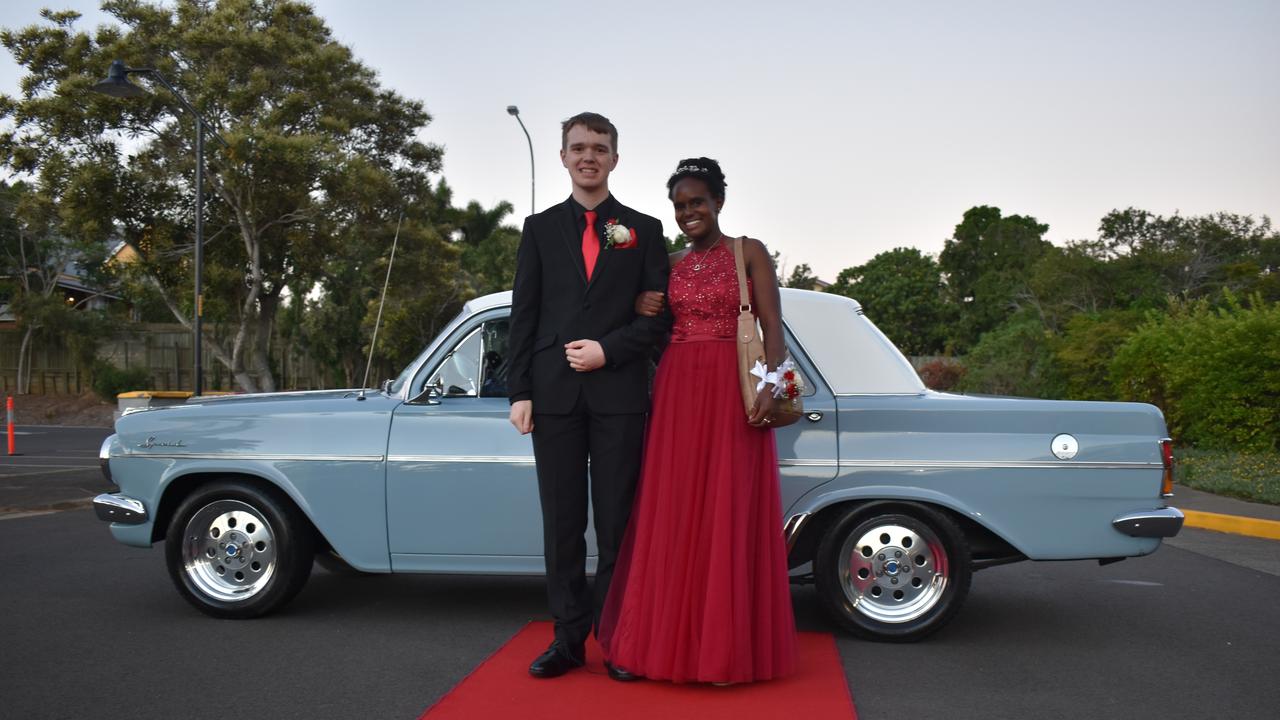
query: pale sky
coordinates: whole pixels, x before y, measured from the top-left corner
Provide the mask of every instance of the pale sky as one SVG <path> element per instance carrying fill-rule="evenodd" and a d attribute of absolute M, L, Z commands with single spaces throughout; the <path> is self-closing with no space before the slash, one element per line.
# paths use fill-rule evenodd
<path fill-rule="evenodd" d="M 581 110 L 601 111 L 619 126 L 620 162 L 610 184 L 619 201 L 660 218 L 668 235 L 676 234 L 664 183 L 681 157 L 704 155 L 719 159 L 730 184 L 721 226 L 729 233 L 756 236 L 780 252 L 787 266 L 808 262 L 824 280 L 898 245 L 937 254 L 966 209 L 983 203 L 1048 222 L 1053 243 L 1096 237 L 1097 222 L 1108 210 L 1133 206 L 1163 214 L 1226 211 L 1280 218 L 1280 3 L 1273 0 L 1152 0 L 832 2 L 646 2 L 318 0 L 312 4 L 336 34 L 390 88 L 423 102 L 434 119 L 421 136 L 446 148 L 444 173 L 459 203 L 512 201 L 517 225 L 530 208 L 528 145 L 506 105 L 517 104 L 534 142 L 538 210 L 565 199 L 570 188 L 559 158 L 559 121 Z M 80 9 L 88 26 L 103 21 L 94 1 L 6 0 L 0 7 L 0 27 L 35 23 L 40 6 Z M 0 88 L 15 93 L 19 68 L 0 52 Z"/>

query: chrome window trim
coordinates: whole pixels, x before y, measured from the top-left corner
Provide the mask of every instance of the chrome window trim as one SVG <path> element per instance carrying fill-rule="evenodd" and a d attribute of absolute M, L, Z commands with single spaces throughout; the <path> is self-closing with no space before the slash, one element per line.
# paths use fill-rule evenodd
<path fill-rule="evenodd" d="M 1076 468 L 1099 469 L 1144 469 L 1163 468 L 1162 463 L 1111 461 L 1007 461 L 987 460 L 965 461 L 924 461 L 902 460 L 841 460 L 838 465 L 842 468 L 875 468 L 892 467 L 938 469 L 1002 469 L 1006 468 L 1025 469 L 1067 469 Z"/>
<path fill-rule="evenodd" d="M 388 457 L 388 462 L 414 462 L 437 463 L 477 463 L 533 465 L 535 462 L 534 456 L 501 456 L 459 455 L 393 455 Z"/>
<path fill-rule="evenodd" d="M 913 393 L 843 393 L 834 395 L 837 398 L 879 397 L 922 397 L 928 395 L 927 391 Z"/>
<path fill-rule="evenodd" d="M 1061 469 L 1068 468 L 1111 469 L 1149 469 L 1161 467 L 1160 463 L 1087 461 L 1075 462 L 1049 461 L 924 461 L 902 460 L 851 460 L 843 461 L 805 458 L 789 459 L 779 459 L 779 467 L 893 468 L 928 469 L 1041 469 L 1048 468 Z M 431 455 L 392 455 L 387 458 L 389 462 L 468 463 L 510 464 L 535 464 L 534 456 Z"/>
<path fill-rule="evenodd" d="M 783 317 L 784 335 L 784 345 L 787 338 L 792 340 L 796 349 L 803 355 L 804 361 L 818 381 L 820 381 L 829 395 L 833 395 L 831 385 L 821 371 L 817 363 L 799 339 L 798 334 L 794 332 Z M 816 395 L 816 386 L 811 393 L 801 397 L 810 397 Z"/>
<path fill-rule="evenodd" d="M 786 458 L 779 459 L 779 466 L 801 467 L 838 467 L 838 461 L 833 459 L 814 459 L 798 458 L 792 459 Z"/>
<path fill-rule="evenodd" d="M 383 462 L 385 455 L 332 455 L 310 454 L 257 454 L 235 453 L 159 453 L 129 452 L 112 456 L 117 459 L 206 459 L 229 460 L 270 461 L 319 461 L 342 462 Z"/>

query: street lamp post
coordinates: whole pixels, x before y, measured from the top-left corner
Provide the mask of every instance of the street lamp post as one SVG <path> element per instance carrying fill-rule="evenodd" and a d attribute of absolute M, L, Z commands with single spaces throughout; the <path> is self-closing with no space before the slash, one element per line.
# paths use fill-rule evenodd
<path fill-rule="evenodd" d="M 507 112 L 514 117 L 520 125 L 526 136 L 528 143 L 530 155 L 531 169 L 531 214 L 536 213 L 534 169 L 534 154 L 530 136 L 519 115 L 519 110 L 517 106 L 510 104 L 507 108 Z"/>
<path fill-rule="evenodd" d="M 195 153 L 196 157 L 195 182 L 194 321 L 193 326 L 194 366 L 194 396 L 201 396 L 203 389 L 202 364 L 202 321 L 203 301 L 202 292 L 203 270 L 203 175 L 204 135 L 207 130 L 226 147 L 228 143 L 207 123 L 196 109 L 154 68 L 129 68 L 120 60 L 114 60 L 110 66 L 107 78 L 95 84 L 92 90 L 109 96 L 121 98 L 139 97 L 147 94 L 146 90 L 128 81 L 128 74 L 143 74 L 148 75 L 165 87 L 195 119 Z"/>

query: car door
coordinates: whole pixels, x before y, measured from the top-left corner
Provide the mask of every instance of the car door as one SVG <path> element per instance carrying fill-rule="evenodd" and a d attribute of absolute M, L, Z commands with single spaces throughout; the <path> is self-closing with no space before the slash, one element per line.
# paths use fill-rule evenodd
<path fill-rule="evenodd" d="M 805 416 L 796 423 L 775 430 L 780 469 L 781 501 L 785 522 L 795 501 L 814 488 L 833 479 L 838 471 L 837 452 L 838 442 L 836 405 L 834 396 L 796 338 L 787 330 L 787 350 L 800 370 L 806 389 L 803 396 Z"/>
<path fill-rule="evenodd" d="M 398 407 L 393 416 L 388 444 L 387 499 L 388 529 L 392 566 L 395 571 L 528 573 L 544 573 L 541 516 L 531 438 L 517 433 L 508 421 L 509 407 L 506 388 L 508 308 L 486 311 L 460 325 L 415 377 L 409 391 L 410 400 Z M 588 532 L 588 553 L 595 556 L 594 533 Z"/>

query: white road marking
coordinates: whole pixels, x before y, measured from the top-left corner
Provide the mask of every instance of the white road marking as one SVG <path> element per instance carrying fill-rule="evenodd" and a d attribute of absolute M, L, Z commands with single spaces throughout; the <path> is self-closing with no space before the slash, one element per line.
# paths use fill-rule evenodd
<path fill-rule="evenodd" d="M 47 468 L 96 468 L 100 465 L 94 464 L 44 464 L 22 463 L 1 463 L 0 467 L 24 467 Z"/>
<path fill-rule="evenodd" d="M 1128 585 L 1148 587 L 1162 587 L 1163 583 L 1147 581 L 1116 579 L 1105 580 L 1110 583 Z"/>
<path fill-rule="evenodd" d="M 0 473 L 0 478 L 7 479 L 21 477 L 77 472 L 92 468 L 92 466 L 67 466 L 62 469 L 43 471 L 19 473 L 7 474 L 9 473 Z M 47 466 L 31 466 L 34 467 L 49 467 Z"/>
<path fill-rule="evenodd" d="M 29 517 L 53 514 L 61 511 L 58 510 L 36 510 L 34 511 L 22 511 L 6 513 L 0 513 L 0 521 Z"/>

